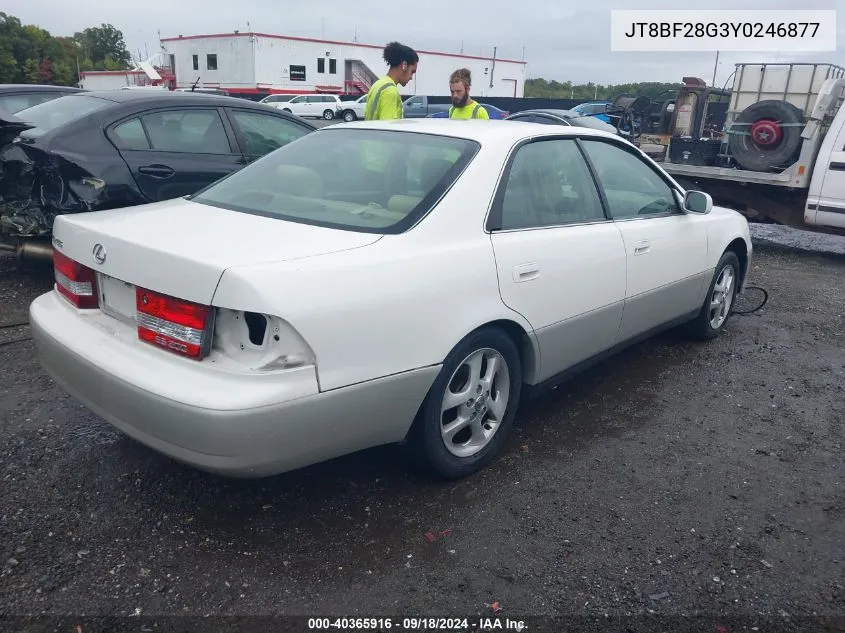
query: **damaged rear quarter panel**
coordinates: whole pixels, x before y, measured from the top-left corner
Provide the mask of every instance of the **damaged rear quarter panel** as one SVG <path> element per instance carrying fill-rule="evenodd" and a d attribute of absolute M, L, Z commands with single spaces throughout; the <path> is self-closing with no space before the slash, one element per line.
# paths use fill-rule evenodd
<path fill-rule="evenodd" d="M 51 233 L 54 217 L 60 214 L 103 210 L 141 204 L 147 201 L 140 193 L 128 168 L 117 150 L 106 138 L 104 128 L 107 123 L 97 118 L 87 118 L 62 127 L 44 136 L 32 138 L 24 132 L 18 140 L 0 149 L 0 233 L 17 237 L 47 236 Z"/>

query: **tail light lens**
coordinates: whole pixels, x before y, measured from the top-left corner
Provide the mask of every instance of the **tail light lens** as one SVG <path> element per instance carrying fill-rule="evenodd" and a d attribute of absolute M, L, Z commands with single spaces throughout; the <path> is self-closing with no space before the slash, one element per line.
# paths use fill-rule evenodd
<path fill-rule="evenodd" d="M 54 249 L 53 253 L 54 273 L 57 291 L 79 309 L 94 309 L 99 307 L 97 292 L 96 274 L 93 270 L 73 260 Z"/>
<path fill-rule="evenodd" d="M 211 345 L 213 322 L 213 308 L 156 293 L 142 288 L 136 288 L 136 308 L 139 339 L 183 356 L 199 360 L 208 355 Z"/>

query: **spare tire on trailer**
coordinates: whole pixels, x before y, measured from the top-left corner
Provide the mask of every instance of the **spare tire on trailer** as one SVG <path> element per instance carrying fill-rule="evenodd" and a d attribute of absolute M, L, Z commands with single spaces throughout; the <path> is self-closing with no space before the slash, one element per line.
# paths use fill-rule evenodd
<path fill-rule="evenodd" d="M 729 135 L 729 149 L 735 161 L 743 168 L 753 171 L 769 171 L 787 167 L 796 159 L 801 147 L 804 118 L 802 111 L 788 102 L 775 100 L 765 100 L 753 104 L 741 112 L 732 125 Z"/>

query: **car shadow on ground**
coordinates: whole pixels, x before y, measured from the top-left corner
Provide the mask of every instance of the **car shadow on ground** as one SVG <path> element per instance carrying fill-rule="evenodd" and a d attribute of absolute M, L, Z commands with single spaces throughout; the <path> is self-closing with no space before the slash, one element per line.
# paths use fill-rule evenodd
<path fill-rule="evenodd" d="M 277 476 L 258 480 L 234 479 L 204 473 L 166 458 L 124 437 L 97 419 L 92 420 L 91 438 L 99 437 L 113 446 L 101 458 L 130 468 L 117 479 L 108 495 L 129 500 L 138 507 L 135 516 L 148 517 L 149 529 L 155 530 L 163 516 L 180 521 L 214 543 L 236 543 L 243 548 L 259 547 L 269 538 L 286 540 L 307 559 L 328 556 L 321 544 L 330 543 L 344 551 L 363 548 L 368 543 L 399 547 L 407 538 L 406 530 L 423 532 L 450 524 L 455 512 L 469 505 L 484 506 L 486 497 L 500 493 L 504 482 L 530 476 L 533 461 L 550 460 L 563 463 L 593 442 L 600 442 L 648 422 L 657 396 L 653 386 L 661 373 L 682 362 L 689 344 L 673 330 L 635 346 L 599 364 L 521 408 L 513 436 L 502 456 L 485 470 L 470 478 L 452 482 L 435 481 L 411 465 L 405 447 L 393 446 L 378 447 Z"/>

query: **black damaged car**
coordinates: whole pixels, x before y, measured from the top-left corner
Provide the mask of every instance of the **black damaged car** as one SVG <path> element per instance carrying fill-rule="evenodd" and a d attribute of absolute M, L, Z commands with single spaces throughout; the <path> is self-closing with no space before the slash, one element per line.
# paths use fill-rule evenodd
<path fill-rule="evenodd" d="M 188 92 L 141 90 L 116 90 L 71 94 L 20 111 L 15 115 L 0 111 L 0 249 L 14 252 L 21 256 L 51 257 L 50 236 L 54 217 L 59 214 L 104 210 L 166 200 L 191 194 L 273 150 L 315 130 L 315 126 L 301 118 L 269 106 L 234 97 Z"/>

